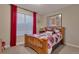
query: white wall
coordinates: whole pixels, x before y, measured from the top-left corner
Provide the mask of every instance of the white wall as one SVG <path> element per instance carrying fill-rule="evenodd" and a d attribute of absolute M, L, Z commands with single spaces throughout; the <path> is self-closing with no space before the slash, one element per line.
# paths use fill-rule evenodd
<path fill-rule="evenodd" d="M 78 27 L 79 23 L 79 5 L 72 5 L 63 9 L 61 9 L 51 13 L 52 14 L 45 15 L 48 16 L 57 14 L 62 13 L 62 24 L 65 28 L 65 43 L 71 45 L 79 47 L 79 25 Z"/>
<path fill-rule="evenodd" d="M 10 45 L 10 5 L 0 5 L 0 38 L 6 42 L 6 45 Z"/>

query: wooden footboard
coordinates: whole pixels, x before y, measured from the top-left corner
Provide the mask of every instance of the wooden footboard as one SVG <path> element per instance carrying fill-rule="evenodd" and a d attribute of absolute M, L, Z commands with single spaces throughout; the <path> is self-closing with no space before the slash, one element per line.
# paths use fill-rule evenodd
<path fill-rule="evenodd" d="M 47 54 L 48 52 L 48 40 L 46 39 L 41 39 L 30 36 L 29 36 L 25 34 L 25 47 L 29 47 L 35 50 L 37 53 L 42 54 Z"/>

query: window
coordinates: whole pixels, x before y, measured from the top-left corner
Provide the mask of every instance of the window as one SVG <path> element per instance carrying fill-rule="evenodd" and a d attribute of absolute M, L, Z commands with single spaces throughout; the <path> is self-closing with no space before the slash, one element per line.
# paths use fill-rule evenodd
<path fill-rule="evenodd" d="M 17 13 L 17 35 L 23 35 L 24 33 L 24 14 Z"/>
<path fill-rule="evenodd" d="M 33 32 L 33 21 L 32 16 L 26 15 L 25 16 L 25 33 L 30 34 L 34 33 Z"/>
<path fill-rule="evenodd" d="M 20 13 L 17 13 L 17 35 L 32 34 L 32 33 L 33 29 L 32 31 L 33 25 L 33 21 L 32 16 Z"/>

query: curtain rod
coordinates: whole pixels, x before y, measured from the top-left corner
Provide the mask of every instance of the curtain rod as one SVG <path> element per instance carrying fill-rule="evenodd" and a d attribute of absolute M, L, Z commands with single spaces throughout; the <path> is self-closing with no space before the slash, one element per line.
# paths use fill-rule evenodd
<path fill-rule="evenodd" d="M 14 4 L 10 4 L 8 5 L 13 5 L 17 6 L 17 7 L 30 12 L 35 12 L 21 7 Z M 36 13 L 37 13 L 37 12 L 36 11 Z"/>
<path fill-rule="evenodd" d="M 30 12 L 35 12 L 30 10 L 29 10 L 18 6 L 17 7 Z M 40 14 L 36 12 L 37 14 L 42 15 Z M 16 6 L 16 5 L 15 4 L 15 6 Z"/>
<path fill-rule="evenodd" d="M 27 9 L 17 6 L 17 7 L 30 12 L 34 12 L 32 11 Z"/>
<path fill-rule="evenodd" d="M 16 5 L 14 6 L 17 6 L 17 7 L 30 12 L 35 12 L 30 10 L 29 10 L 18 6 Z M 15 5 L 13 4 L 8 4 L 11 5 Z M 40 14 L 36 12 L 37 14 L 42 15 Z"/>

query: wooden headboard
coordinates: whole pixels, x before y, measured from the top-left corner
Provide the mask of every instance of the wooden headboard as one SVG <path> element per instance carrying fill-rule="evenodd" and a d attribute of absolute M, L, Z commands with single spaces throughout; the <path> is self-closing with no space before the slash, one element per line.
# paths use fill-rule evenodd
<path fill-rule="evenodd" d="M 45 28 L 40 30 L 39 33 L 42 33 L 46 31 L 53 31 L 53 26 L 51 30 L 47 30 L 45 26 Z M 64 29 L 65 31 L 64 27 L 61 27 L 60 30 L 63 35 L 64 35 Z"/>
<path fill-rule="evenodd" d="M 65 28 L 63 27 L 62 26 L 60 30 L 62 34 L 64 37 Z"/>

